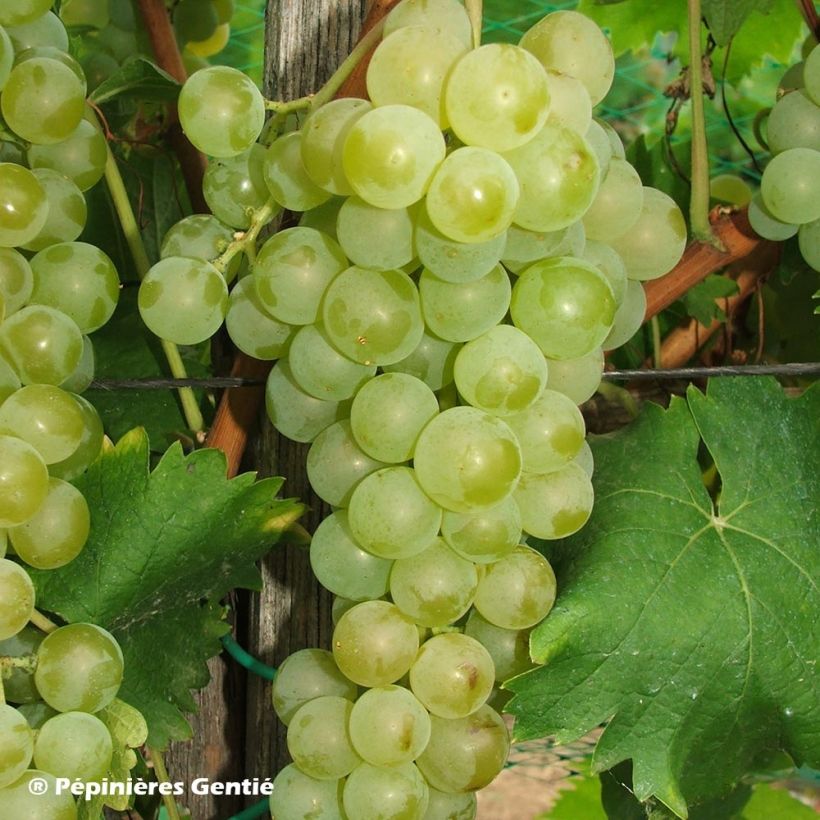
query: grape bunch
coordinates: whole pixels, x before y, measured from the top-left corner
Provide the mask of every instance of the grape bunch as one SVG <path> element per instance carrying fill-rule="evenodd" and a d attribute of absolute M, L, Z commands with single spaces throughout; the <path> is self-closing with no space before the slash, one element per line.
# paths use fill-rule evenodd
<path fill-rule="evenodd" d="M 46 3 L 29 0 L 0 8 L 0 111 L 15 140 L 3 143 L 0 171 L 0 674 L 0 816 L 69 820 L 77 816 L 73 797 L 54 793 L 54 777 L 99 779 L 109 772 L 113 744 L 107 727 L 96 715 L 115 698 L 123 675 L 123 655 L 113 635 L 92 624 L 69 624 L 46 634 L 29 622 L 35 614 L 35 588 L 26 569 L 51 570 L 66 565 L 82 551 L 90 531 L 90 512 L 83 494 L 71 483 L 95 460 L 103 445 L 103 425 L 94 407 L 80 395 L 94 378 L 94 352 L 90 335 L 110 319 L 119 298 L 119 276 L 111 260 L 99 248 L 77 240 L 87 220 L 85 194 L 103 175 L 107 150 L 104 138 L 93 121 L 84 119 L 86 86 L 82 69 L 66 52 L 68 41 L 52 34 L 65 31 Z M 48 797 L 32 796 L 27 786 L 33 777 L 43 777 L 52 784 Z"/>
<path fill-rule="evenodd" d="M 292 130 L 287 105 L 267 103 L 249 78 L 229 67 L 206 68 L 190 78 L 179 96 L 180 121 L 191 142 L 212 158 L 203 186 L 212 214 L 188 217 L 168 231 L 160 259 L 140 286 L 139 307 L 147 327 L 164 339 L 187 345 L 209 338 L 224 321 L 235 346 L 252 357 L 275 361 L 266 389 L 267 412 L 280 434 L 310 444 L 306 468 L 314 492 L 334 509 L 311 538 L 310 561 L 318 580 L 335 595 L 332 652 L 306 648 L 285 660 L 273 686 L 274 709 L 287 726 L 292 763 L 277 776 L 270 807 L 275 818 L 471 818 L 476 813 L 476 792 L 490 783 L 505 765 L 510 743 L 499 684 L 529 669 L 528 632 L 550 612 L 557 584 L 550 564 L 526 539 L 562 539 L 584 526 L 593 506 L 592 459 L 579 406 L 595 392 L 602 376 L 603 352 L 631 338 L 646 314 L 642 282 L 665 274 L 679 261 L 687 239 L 683 215 L 668 195 L 643 185 L 614 130 L 592 116 L 613 80 L 614 60 L 608 40 L 596 25 L 576 12 L 554 12 L 536 24 L 518 44 L 473 45 L 469 17 L 458 0 L 405 0 L 390 13 L 367 72 L 368 99 L 344 98 L 311 106 L 302 126 Z M 280 210 L 302 215 L 257 247 L 256 236 Z"/>
<path fill-rule="evenodd" d="M 769 113 L 766 130 L 768 147 L 773 156 L 764 170 L 760 189 L 749 205 L 749 221 L 755 231 L 764 238 L 774 241 L 784 241 L 797 235 L 800 251 L 807 264 L 815 270 L 820 272 L 820 47 L 811 37 L 806 60 L 788 69 L 780 84 L 779 99 Z"/>

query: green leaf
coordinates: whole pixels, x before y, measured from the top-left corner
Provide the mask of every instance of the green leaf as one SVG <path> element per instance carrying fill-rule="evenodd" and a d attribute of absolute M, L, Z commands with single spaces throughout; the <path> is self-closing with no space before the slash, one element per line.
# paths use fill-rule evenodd
<path fill-rule="evenodd" d="M 702 7 L 702 12 L 707 22 L 712 35 L 719 46 L 724 46 L 736 35 L 752 12 L 757 11 L 763 14 L 768 14 L 772 8 L 774 0 L 703 0 Z"/>
<path fill-rule="evenodd" d="M 711 380 L 706 396 L 692 389 L 687 400 L 674 399 L 667 411 L 650 404 L 631 427 L 594 442 L 597 502 L 589 525 L 561 546 L 565 561 L 558 562 L 559 596 L 551 615 L 532 632 L 531 654 L 543 666 L 510 682 L 517 737 L 525 739 L 555 734 L 558 744 L 578 737 L 609 720 L 593 756 L 593 770 L 602 771 L 630 758 L 634 765 L 634 793 L 642 802 L 654 795 L 683 818 L 692 804 L 725 794 L 764 748 L 783 748 L 796 762 L 816 766 L 820 756 L 818 692 L 814 684 L 818 615 L 817 593 L 820 479 L 820 388 L 816 385 L 798 399 L 788 399 L 774 380 L 745 378 Z M 723 484 L 715 506 L 702 481 L 697 455 L 701 440 L 711 455 Z"/>
<path fill-rule="evenodd" d="M 136 56 L 123 63 L 117 71 L 98 85 L 88 98 L 98 106 L 116 99 L 134 97 L 143 100 L 157 100 L 168 101 L 175 100 L 180 90 L 180 85 L 172 76 L 144 57 Z"/>
<path fill-rule="evenodd" d="M 754 787 L 751 798 L 740 816 L 741 820 L 817 820 L 817 812 L 794 798 L 787 791 L 764 784 L 759 784 Z"/>
<path fill-rule="evenodd" d="M 91 535 L 81 555 L 67 566 L 47 572 L 31 571 L 40 607 L 70 622 L 91 622 L 110 630 L 121 644 L 125 658 L 125 678 L 118 697 L 146 716 L 150 744 L 164 749 L 170 740 L 188 738 L 191 731 L 182 713 L 195 711 L 190 691 L 208 683 L 206 661 L 220 651 L 219 637 L 228 630 L 219 601 L 234 587 L 259 588 L 261 576 L 253 563 L 275 545 L 284 529 L 302 513 L 301 504 L 276 498 L 283 479 L 254 480 L 252 473 L 227 480 L 225 456 L 220 450 L 203 449 L 186 456 L 179 445 L 172 446 L 150 473 L 148 440 L 143 430 L 137 428 L 104 453 L 76 483 L 88 501 L 92 516 Z"/>
<path fill-rule="evenodd" d="M 597 777 L 586 777 L 582 779 L 572 778 L 569 782 L 570 788 L 563 790 L 552 809 L 540 817 L 539 820 L 607 820 L 601 804 L 601 783 Z"/>
<path fill-rule="evenodd" d="M 703 325 L 709 326 L 713 320 L 725 320 L 725 312 L 716 300 L 730 296 L 738 292 L 737 282 L 722 275 L 712 274 L 689 290 L 682 299 L 687 313 Z"/>

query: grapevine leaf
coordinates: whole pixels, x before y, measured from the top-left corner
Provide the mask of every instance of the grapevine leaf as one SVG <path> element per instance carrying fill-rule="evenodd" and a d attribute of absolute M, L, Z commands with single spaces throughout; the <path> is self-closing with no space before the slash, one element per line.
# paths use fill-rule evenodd
<path fill-rule="evenodd" d="M 119 69 L 97 86 L 88 98 L 98 106 L 119 98 L 136 97 L 142 100 L 158 100 L 165 101 L 177 99 L 181 86 L 172 76 L 146 58 L 137 56 L 129 59 L 121 65 Z"/>
<path fill-rule="evenodd" d="M 817 644 L 820 525 L 817 504 L 820 493 L 820 389 L 817 385 L 797 399 L 787 399 L 774 379 L 713 379 L 706 395 L 690 389 L 687 401 L 675 398 L 667 411 L 651 404 L 631 427 L 595 442 L 597 503 L 588 527 L 559 547 L 559 597 L 552 613 L 531 635 L 531 654 L 543 666 L 510 682 L 517 737 L 525 739 L 555 734 L 559 743 L 570 740 L 609 720 L 593 755 L 593 770 L 602 771 L 630 758 L 634 766 L 634 793 L 643 802 L 653 795 L 683 818 L 689 804 L 698 804 L 726 793 L 763 749 L 781 748 L 795 760 L 816 766 L 820 758 L 820 705 L 813 679 Z M 711 455 L 723 485 L 715 506 L 702 480 L 697 457 L 701 440 Z"/>
<path fill-rule="evenodd" d="M 754 10 L 767 15 L 772 9 L 774 0 L 703 0 L 702 7 L 702 12 L 709 26 L 710 32 L 719 46 L 724 46 L 737 34 L 741 27 Z"/>
<path fill-rule="evenodd" d="M 170 740 L 190 737 L 190 729 L 182 713 L 195 710 L 190 691 L 208 683 L 207 660 L 220 651 L 219 637 L 227 631 L 219 601 L 233 587 L 259 588 L 260 577 L 254 563 L 277 542 L 283 530 L 298 517 L 303 508 L 292 500 L 276 499 L 282 479 L 255 480 L 251 473 L 227 480 L 224 453 L 206 448 L 186 455 L 177 443 L 167 451 L 153 471 L 149 471 L 149 442 L 143 430 L 136 428 L 107 450 L 76 483 L 87 499 L 93 516 L 89 541 L 79 557 L 63 568 L 46 572 L 30 572 L 38 590 L 38 605 L 70 622 L 91 622 L 110 630 L 120 642 L 125 658 L 125 678 L 118 697 L 145 715 L 151 745 L 164 748 Z"/>
<path fill-rule="evenodd" d="M 570 788 L 563 790 L 551 810 L 542 816 L 539 820 L 607 820 L 601 804 L 601 786 L 599 778 L 588 776 L 580 779 L 572 778 L 569 782 Z"/>
<path fill-rule="evenodd" d="M 714 320 L 725 320 L 725 312 L 721 306 L 716 300 L 730 296 L 738 292 L 738 287 L 735 281 L 724 276 L 718 275 L 710 275 L 692 288 L 683 296 L 683 303 L 688 314 L 703 325 L 708 326 Z"/>

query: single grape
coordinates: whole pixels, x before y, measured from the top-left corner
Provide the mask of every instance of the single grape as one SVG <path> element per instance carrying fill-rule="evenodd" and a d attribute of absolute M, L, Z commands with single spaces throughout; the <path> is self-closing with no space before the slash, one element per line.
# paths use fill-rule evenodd
<path fill-rule="evenodd" d="M 27 303 L 31 296 L 33 288 L 33 275 L 28 260 L 17 251 L 11 248 L 0 248 L 0 292 L 5 304 L 5 315 L 9 316 L 17 311 Z"/>
<path fill-rule="evenodd" d="M 85 75 L 89 93 L 96 91 L 102 83 L 115 73 L 119 69 L 120 63 L 108 51 L 95 51 L 88 52 L 80 57 L 81 66 Z M 107 31 L 116 30 L 111 27 L 107 27 Z"/>
<path fill-rule="evenodd" d="M 96 713 L 106 706 L 117 696 L 123 676 L 123 657 L 121 649 L 113 636 L 105 630 L 92 624 L 76 623 L 61 627 L 46 636 L 39 649 L 35 681 L 38 690 L 46 702 L 60 712 L 77 711 Z"/>
<path fill-rule="evenodd" d="M 109 4 L 103 0 L 64 0 L 60 8 L 60 17 L 65 26 L 89 26 L 100 29 L 108 25 L 110 21 Z"/>
<path fill-rule="evenodd" d="M 344 202 L 338 213 L 337 232 L 338 240 L 346 256 L 357 266 L 384 271 L 401 267 L 412 261 L 415 255 L 414 240 L 414 223 L 412 211 L 405 208 L 389 209 L 377 208 L 356 197 L 351 197 Z"/>
<path fill-rule="evenodd" d="M 796 235 L 799 229 L 798 225 L 787 223 L 775 218 L 769 211 L 759 192 L 754 195 L 748 207 L 748 216 L 751 227 L 759 236 L 772 241 L 784 241 Z"/>
<path fill-rule="evenodd" d="M 262 360 L 273 360 L 285 355 L 294 336 L 295 328 L 274 318 L 267 313 L 257 293 L 255 278 L 248 276 L 238 282 L 231 292 L 226 318 L 226 327 L 231 340 L 241 351 L 254 358 Z"/>
<path fill-rule="evenodd" d="M 380 820 L 423 820 L 428 804 L 428 787 L 424 779 L 414 764 L 406 763 L 388 768 L 377 767 L 364 762 L 352 772 L 346 781 L 343 794 L 344 807 L 348 817 L 355 818 L 380 818 Z"/>
<path fill-rule="evenodd" d="M 83 352 L 80 361 L 74 371 L 59 385 L 62 389 L 72 393 L 81 393 L 88 389 L 94 380 L 95 372 L 95 357 L 93 344 L 89 336 L 83 336 Z"/>
<path fill-rule="evenodd" d="M 73 398 L 80 410 L 83 420 L 83 433 L 78 447 L 67 459 L 50 465 L 48 469 L 51 476 L 69 481 L 73 480 L 83 473 L 94 462 L 101 452 L 104 436 L 102 423 L 98 413 L 92 404 L 80 396 L 74 395 Z"/>
<path fill-rule="evenodd" d="M 266 153 L 264 146 L 255 143 L 247 150 L 235 156 L 220 159 L 209 162 L 203 178 L 202 188 L 204 197 L 209 208 L 218 219 L 233 228 L 245 230 L 250 227 L 251 213 L 263 207 L 270 196 L 264 177 L 264 164 Z"/>
<path fill-rule="evenodd" d="M 820 150 L 820 108 L 811 98 L 806 90 L 797 90 L 784 95 L 774 106 L 769 114 L 766 127 L 766 138 L 769 148 L 774 155 L 789 149 L 800 148 Z"/>
<path fill-rule="evenodd" d="M 22 666 L 14 667 L 7 671 L 8 676 L 4 675 L 3 682 L 5 695 L 8 700 L 16 704 L 33 703 L 41 700 L 34 683 L 34 663 L 29 667 Z M 44 633 L 33 625 L 28 625 L 14 635 L 0 642 L 0 656 L 25 659 L 27 657 L 34 661 L 37 650 L 44 637 Z"/>
<path fill-rule="evenodd" d="M 549 257 L 572 256 L 582 256 L 586 246 L 586 241 L 583 223 L 579 221 L 565 228 L 554 231 L 540 232 L 530 231 L 515 225 L 511 226 L 507 233 L 507 240 L 503 255 L 503 263 L 512 272 L 518 274 L 532 263 Z"/>
<path fill-rule="evenodd" d="M 345 698 L 333 696 L 322 696 L 309 701 L 296 712 L 288 726 L 287 739 L 288 750 L 296 766 L 304 773 L 321 780 L 336 780 L 345 776 L 361 762 L 352 745 L 348 730 L 353 703 Z"/>
<path fill-rule="evenodd" d="M 432 390 L 439 390 L 443 387 L 452 383 L 454 364 L 460 345 L 439 338 L 429 332 L 425 331 L 415 349 L 406 357 L 393 365 L 383 366 L 385 372 L 398 372 L 413 376 L 424 382 Z"/>
<path fill-rule="evenodd" d="M 455 64 L 447 80 L 445 91 L 445 109 L 451 128 L 464 143 L 502 152 L 511 150 L 527 143 L 541 130 L 549 114 L 550 99 L 547 76 L 543 68 L 531 54 L 515 45 L 494 43 L 470 51 Z"/>
<path fill-rule="evenodd" d="M 534 667 L 529 652 L 529 629 L 514 630 L 498 627 L 488 621 L 476 610 L 470 614 L 464 629 L 465 634 L 479 642 L 489 653 L 493 661 L 497 682 L 503 682 Z"/>
<path fill-rule="evenodd" d="M 640 177 L 634 167 L 626 160 L 612 158 L 607 174 L 603 179 L 593 202 L 582 218 L 587 238 L 605 242 L 616 239 L 632 227 L 641 215 L 644 196 L 644 190 Z"/>
<path fill-rule="evenodd" d="M 48 203 L 48 214 L 46 222 L 36 237 L 23 245 L 26 250 L 39 251 L 61 242 L 71 242 L 77 238 L 85 227 L 87 215 L 87 208 L 85 198 L 79 188 L 69 179 L 61 173 L 48 169 L 36 169 L 32 171 L 45 190 Z"/>
<path fill-rule="evenodd" d="M 383 597 L 388 589 L 390 572 L 393 562 L 376 556 L 363 550 L 355 540 L 348 522 L 348 513 L 343 510 L 338 510 L 322 521 L 311 539 L 310 552 L 311 567 L 318 581 L 327 589 L 335 594 L 354 601 L 374 600 Z"/>
<path fill-rule="evenodd" d="M 441 532 L 446 542 L 457 554 L 476 564 L 487 564 L 498 560 L 513 551 L 521 541 L 522 531 L 520 512 L 513 499 L 510 497 L 493 507 L 473 513 L 458 513 L 446 510 L 443 514 Z"/>
<path fill-rule="evenodd" d="M 763 173 L 760 192 L 764 204 L 776 219 L 790 223 L 800 225 L 815 221 L 820 217 L 820 190 L 816 182 L 820 175 L 820 150 L 799 147 L 786 150 L 774 157 L 769 163 Z"/>
<path fill-rule="evenodd" d="M 584 250 L 579 256 L 584 260 L 591 263 L 601 271 L 608 281 L 612 289 L 616 304 L 620 305 L 623 300 L 627 286 L 627 271 L 622 259 L 610 245 L 590 239 L 586 244 Z"/>
<path fill-rule="evenodd" d="M 342 353 L 352 359 L 366 365 L 389 365 L 401 361 L 415 349 L 421 339 L 424 328 L 417 288 L 408 275 L 398 270 L 378 272 L 353 266 L 337 276 L 326 290 L 321 310 L 325 330 L 332 344 Z"/>
<path fill-rule="evenodd" d="M 183 256 L 213 262 L 224 252 L 233 240 L 235 231 L 212 214 L 194 214 L 186 217 L 172 225 L 163 238 L 160 250 L 160 258 Z M 239 257 L 235 257 L 234 261 L 239 263 Z"/>
<path fill-rule="evenodd" d="M 93 187 L 103 176 L 106 162 L 107 150 L 105 137 L 99 128 L 86 119 L 82 119 L 74 131 L 61 142 L 45 145 L 31 145 L 27 152 L 27 158 L 30 168 L 35 169 L 39 168 L 55 170 L 71 179 L 82 192 Z"/>
<path fill-rule="evenodd" d="M 272 696 L 274 709 L 278 717 L 285 725 L 289 724 L 296 713 L 306 704 L 319 697 L 333 696 L 353 701 L 357 694 L 356 684 L 344 677 L 337 666 L 332 654 L 328 651 L 317 649 L 304 649 L 293 653 L 280 665 L 272 686 Z"/>
<path fill-rule="evenodd" d="M 550 98 L 550 106 L 549 119 L 551 123 L 557 124 L 586 136 L 592 122 L 592 103 L 588 92 L 581 81 L 572 76 L 551 70 L 547 70 L 547 75 Z M 593 147 L 597 157 L 598 153 Z"/>
<path fill-rule="evenodd" d="M 0 405 L 10 396 L 20 389 L 21 383 L 16 373 L 1 355 L 0 357 Z M 3 296 L 0 296 L 1 301 Z"/>
<path fill-rule="evenodd" d="M 801 225 L 798 234 L 799 248 L 804 259 L 810 267 L 816 271 L 820 271 L 820 219 L 813 222 Z"/>
<path fill-rule="evenodd" d="M 219 24 L 216 10 L 212 3 L 199 0 L 179 0 L 174 9 L 174 28 L 179 42 L 184 45 L 190 41 L 197 41 L 204 40 L 211 36 Z"/>
<path fill-rule="evenodd" d="M 26 770 L 32 758 L 34 743 L 34 734 L 25 718 L 13 707 L 2 703 L 0 707 L 0 795 L 2 790 L 20 778 Z M 0 796 L 0 807 L 2 805 L 2 797 Z M 429 718 L 428 720 L 428 737 L 429 735 Z"/>
<path fill-rule="evenodd" d="M 5 640 L 19 633 L 28 622 L 34 609 L 35 593 L 32 582 L 25 570 L 19 565 L 3 557 L 0 561 L 0 640 Z"/>
<path fill-rule="evenodd" d="M 19 57 L 31 49 L 42 48 L 52 48 L 67 55 L 69 48 L 69 38 L 65 27 L 61 20 L 53 12 L 49 11 L 26 23 L 6 27 L 6 31 L 14 47 L 16 53 Z"/>
<path fill-rule="evenodd" d="M 185 54 L 201 58 L 207 58 L 215 55 L 222 51 L 227 45 L 230 39 L 231 31 L 230 24 L 224 23 L 217 26 L 212 35 L 206 39 L 195 41 L 187 41 L 185 48 Z M 200 67 L 204 68 L 208 66 L 207 60 L 203 59 L 204 65 Z"/>
<path fill-rule="evenodd" d="M 606 351 L 617 348 L 629 341 L 638 331 L 644 322 L 646 311 L 646 296 L 642 283 L 629 279 L 624 297 L 616 312 L 612 328 L 601 346 Z"/>
<path fill-rule="evenodd" d="M 384 29 L 385 38 L 397 30 L 406 27 L 422 25 L 445 32 L 459 40 L 466 47 L 471 48 L 473 44 L 471 24 L 464 7 L 458 0 L 401 0 L 386 17 Z"/>
<path fill-rule="evenodd" d="M 77 820 L 78 816 L 75 799 L 67 789 L 58 792 L 57 781 L 51 774 L 34 769 L 29 769 L 23 773 L 21 777 L 7 787 L 0 790 L 0 817 L 27 819 L 32 818 L 52 820 Z M 44 781 L 44 789 L 41 794 L 38 787 L 41 783 L 36 781 Z"/>
<path fill-rule="evenodd" d="M 291 764 L 282 769 L 275 777 L 269 803 L 271 815 L 278 820 L 303 820 L 309 816 L 312 820 L 341 820 L 343 816 L 342 795 L 344 780 L 320 780 L 310 777 L 299 770 L 295 765 Z"/>
<path fill-rule="evenodd" d="M 12 68 L 14 60 L 14 48 L 10 38 L 4 28 L 0 25 L 0 92 L 7 80 Z"/>
<path fill-rule="evenodd" d="M 20 525 L 33 516 L 45 499 L 48 491 L 48 470 L 41 456 L 33 446 L 18 438 L 0 434 L 0 527 L 12 527 Z"/>
<path fill-rule="evenodd" d="M 43 701 L 39 700 L 31 703 L 18 706 L 18 710 L 26 719 L 32 729 L 39 729 L 49 719 L 59 713 Z"/>
<path fill-rule="evenodd" d="M 267 150 L 264 165 L 264 175 L 267 186 L 277 203 L 291 211 L 304 211 L 322 204 L 330 198 L 331 194 L 317 185 L 308 175 L 303 162 L 301 150 L 302 133 L 298 132 L 291 132 L 276 139 Z"/>
<path fill-rule="evenodd" d="M 265 106 L 263 97 L 251 79 L 238 70 L 225 66 L 212 66 L 198 72 L 190 77 L 183 87 L 178 100 L 179 117 L 184 131 L 195 146 L 205 153 L 220 158 L 237 156 L 250 149 L 258 138 L 264 124 Z"/>
<path fill-rule="evenodd" d="M 417 764 L 430 786 L 445 792 L 461 792 L 474 791 L 485 787 L 499 774 L 506 762 L 510 745 L 508 730 L 501 716 L 490 707 L 485 705 L 466 717 L 455 719 L 448 719 L 432 715 L 431 720 L 431 738 L 425 751 L 418 760 Z"/>
<path fill-rule="evenodd" d="M 803 72 L 803 78 L 806 90 L 811 99 L 816 105 L 820 106 L 820 48 L 815 44 L 808 56 L 806 57 Z"/>
<path fill-rule="evenodd" d="M 346 197 L 332 196 L 329 200 L 323 204 L 301 214 L 298 225 L 299 227 L 315 229 L 338 242 L 337 229 L 337 221 L 339 212 L 342 206 L 347 201 Z"/>
<path fill-rule="evenodd" d="M 99 718 L 83 712 L 74 711 L 60 714 L 46 721 L 38 732 L 34 750 L 34 762 L 37 768 L 61 778 L 78 779 L 87 782 L 96 782 L 108 774 L 112 762 L 113 744 L 109 730 Z"/>
<path fill-rule="evenodd" d="M 423 816 L 423 820 L 475 820 L 477 809 L 477 802 L 475 794 L 471 793 L 460 794 L 443 792 L 428 786 L 429 798 L 427 813 Z"/>
<path fill-rule="evenodd" d="M 435 121 L 419 110 L 405 105 L 386 105 L 367 112 L 351 126 L 344 143 L 342 158 L 344 172 L 354 192 L 371 205 L 386 208 L 406 207 L 418 201 L 426 192 L 436 170 L 445 156 L 445 141 Z"/>
<path fill-rule="evenodd" d="M 332 642 L 334 659 L 345 676 L 359 685 L 370 687 L 383 686 L 394 682 L 407 673 L 415 659 L 419 648 L 419 633 L 414 623 L 393 604 L 385 601 L 368 601 L 356 605 L 347 611 L 340 619 L 334 630 Z"/>
<path fill-rule="evenodd" d="M 52 5 L 53 0 L 18 0 L 12 4 L 5 4 L 0 11 L 0 25 L 5 26 L 17 26 L 32 22 L 48 12 Z"/>
<path fill-rule="evenodd" d="M 430 718 L 425 708 L 409 690 L 400 686 L 390 685 L 371 689 L 363 693 L 355 703 L 350 714 L 349 730 L 352 743 L 358 753 L 366 762 L 378 767 L 392 767 L 411 762 L 421 754 L 429 741 L 430 731 Z"/>
<path fill-rule="evenodd" d="M 743 178 L 735 174 L 718 174 L 710 179 L 710 194 L 711 198 L 732 206 L 741 207 L 750 203 L 753 195 L 752 188 Z"/>
<path fill-rule="evenodd" d="M 351 494 L 348 520 L 354 539 L 367 551 L 382 558 L 392 559 L 409 557 L 417 554 L 431 545 L 440 528 L 442 514 L 440 508 L 423 492 L 413 468 L 394 466 L 380 470 L 364 478 Z"/>
<path fill-rule="evenodd" d="M 543 475 L 524 473 L 514 495 L 521 512 L 524 531 L 536 537 L 549 540 L 564 538 L 578 531 L 588 520 L 592 510 L 594 494 L 589 477 L 579 465 L 571 463 L 558 470 Z"/>
<path fill-rule="evenodd" d="M 559 360 L 555 359 L 548 359 L 548 376 L 547 389 L 562 393 L 573 401 L 577 405 L 582 404 L 594 395 L 600 385 L 604 366 L 603 350 L 599 347 L 580 357 Z"/>
<path fill-rule="evenodd" d="M 31 171 L 21 166 L 3 161 L 0 165 L 0 247 L 11 248 L 19 246 L 35 238 L 45 224 L 48 214 L 48 199 L 44 188 Z"/>

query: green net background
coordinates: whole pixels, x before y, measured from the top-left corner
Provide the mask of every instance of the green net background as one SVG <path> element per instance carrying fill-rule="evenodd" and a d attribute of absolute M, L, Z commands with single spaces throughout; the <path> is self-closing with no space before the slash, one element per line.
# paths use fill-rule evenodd
<path fill-rule="evenodd" d="M 643 133 L 651 144 L 662 137 L 670 101 L 663 95 L 664 88 L 678 76 L 680 64 L 667 58 L 670 42 L 668 37 L 658 36 L 650 49 L 638 54 L 623 55 L 618 61 L 615 82 L 606 100 L 596 110 L 596 114 L 615 125 L 628 145 Z M 229 46 L 212 61 L 237 66 L 261 83 L 263 53 L 265 0 L 247 0 L 237 4 Z M 548 12 L 576 7 L 577 0 L 548 3 L 537 0 L 485 0 L 484 41 L 517 42 L 524 32 Z M 726 96 L 733 120 L 748 144 L 759 150 L 752 127 L 756 113 L 772 104 L 779 79 L 786 67 L 770 61 L 765 62 L 746 79 L 740 89 L 727 87 Z M 731 173 L 754 179 L 759 177 L 748 154 L 730 128 L 719 92 L 715 100 L 707 105 L 707 129 L 710 145 L 712 175 Z M 673 143 L 684 141 L 688 133 L 688 106 L 685 105 Z"/>

